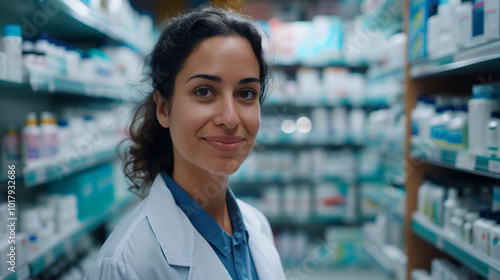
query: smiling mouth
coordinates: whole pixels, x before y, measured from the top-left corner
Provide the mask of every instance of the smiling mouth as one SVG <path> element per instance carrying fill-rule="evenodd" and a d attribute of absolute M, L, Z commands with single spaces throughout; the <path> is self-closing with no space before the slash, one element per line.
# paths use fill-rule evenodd
<path fill-rule="evenodd" d="M 233 152 L 239 149 L 243 143 L 244 139 L 244 138 L 240 137 L 236 137 L 229 136 L 225 137 L 210 137 L 202 138 L 205 142 L 214 148 L 221 151 L 226 152 Z"/>

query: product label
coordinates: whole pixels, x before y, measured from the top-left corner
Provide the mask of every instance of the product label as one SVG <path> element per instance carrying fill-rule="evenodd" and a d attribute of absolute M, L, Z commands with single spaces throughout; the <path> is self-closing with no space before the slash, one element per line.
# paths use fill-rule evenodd
<path fill-rule="evenodd" d="M 470 154 L 465 151 L 459 151 L 457 154 L 455 165 L 456 168 L 468 170 L 474 170 L 476 166 L 476 156 Z"/>
<path fill-rule="evenodd" d="M 447 142 L 455 148 L 466 148 L 466 138 L 467 132 L 464 130 L 459 129 L 455 129 L 453 130 L 449 130 L 447 133 Z"/>
<path fill-rule="evenodd" d="M 40 137 L 37 135 L 24 135 L 23 138 L 25 145 L 25 158 L 28 159 L 36 159 L 40 158 Z"/>
<path fill-rule="evenodd" d="M 500 161 L 494 160 L 489 160 L 488 165 L 488 170 L 489 172 L 498 173 L 500 174 Z"/>
<path fill-rule="evenodd" d="M 57 154 L 58 142 L 57 134 L 53 133 L 50 133 L 46 134 L 42 134 L 42 156 L 46 157 L 47 156 L 53 156 Z"/>
<path fill-rule="evenodd" d="M 489 128 L 487 132 L 486 139 L 487 146 L 488 150 L 493 151 L 497 151 L 498 149 L 498 141 L 497 130 L 495 129 Z"/>

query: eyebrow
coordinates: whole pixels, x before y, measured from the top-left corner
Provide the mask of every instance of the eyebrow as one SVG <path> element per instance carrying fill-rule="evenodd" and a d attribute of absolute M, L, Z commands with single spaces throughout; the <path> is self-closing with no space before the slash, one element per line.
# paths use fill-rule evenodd
<path fill-rule="evenodd" d="M 198 75 L 191 76 L 191 77 L 187 79 L 186 83 L 195 78 L 200 78 L 205 79 L 216 82 L 222 82 L 222 78 L 218 76 L 209 75 L 205 74 L 196 74 Z M 250 78 L 245 78 L 241 80 L 240 80 L 239 84 L 245 84 L 255 82 L 259 82 L 260 84 L 260 80 L 258 78 L 252 77 L 248 77 Z"/>

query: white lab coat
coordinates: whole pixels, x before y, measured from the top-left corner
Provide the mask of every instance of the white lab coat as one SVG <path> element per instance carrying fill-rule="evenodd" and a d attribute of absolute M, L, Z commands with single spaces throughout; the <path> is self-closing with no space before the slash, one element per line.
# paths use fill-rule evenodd
<path fill-rule="evenodd" d="M 92 280 L 131 279 L 151 280 L 156 279 L 191 279 L 216 280 L 231 279 L 229 274 L 210 245 L 194 227 L 182 210 L 178 208 L 172 195 L 161 175 L 157 175 L 147 198 L 142 201 L 116 228 L 108 238 L 102 247 L 97 258 L 86 275 L 85 279 Z M 237 200 L 246 228 L 249 234 L 249 246 L 259 279 L 264 280 L 276 280 L 285 279 L 280 259 L 274 244 L 271 229 L 268 222 L 262 213 L 253 207 L 241 201 Z"/>

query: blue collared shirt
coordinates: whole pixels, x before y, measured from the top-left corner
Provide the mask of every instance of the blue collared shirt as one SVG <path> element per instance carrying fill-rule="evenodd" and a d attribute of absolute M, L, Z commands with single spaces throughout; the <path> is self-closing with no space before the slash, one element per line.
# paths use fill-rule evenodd
<path fill-rule="evenodd" d="M 248 243 L 249 236 L 242 219 L 241 213 L 238 207 L 234 194 L 228 186 L 226 196 L 226 201 L 230 218 L 233 226 L 233 236 L 226 233 L 218 223 L 195 201 L 189 196 L 190 195 L 163 171 L 162 176 L 171 192 L 177 205 L 186 215 L 192 224 L 196 229 L 209 243 L 233 279 L 258 279 L 257 272 L 253 262 Z"/>

